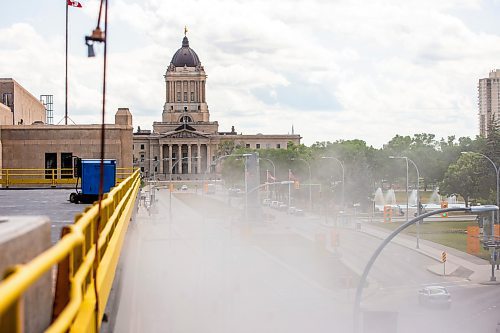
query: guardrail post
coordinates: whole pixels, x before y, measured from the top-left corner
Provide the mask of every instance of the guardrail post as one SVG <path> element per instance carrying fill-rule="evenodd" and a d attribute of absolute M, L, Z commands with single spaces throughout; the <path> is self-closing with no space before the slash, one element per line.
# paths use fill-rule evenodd
<path fill-rule="evenodd" d="M 20 297 L 10 305 L 10 307 L 2 314 L 0 314 L 0 332 L 5 332 L 20 333 L 24 331 L 24 306 L 23 297 Z M 19 266 L 15 266 L 8 269 L 7 270 L 4 275 L 4 279 L 16 272 Z"/>
<path fill-rule="evenodd" d="M 58 170 L 54 169 L 51 169 L 52 171 L 52 182 L 51 187 L 54 188 L 56 187 L 55 178 L 56 174 L 57 175 L 56 171 Z"/>
<path fill-rule="evenodd" d="M 53 304 L 52 319 L 52 324 L 54 321 L 64 309 L 69 302 L 70 294 L 70 254 L 64 258 L 64 259 L 60 261 L 57 267 L 57 272 L 55 292 Z M 65 225 L 61 231 L 61 238 L 70 233 L 71 229 Z"/>

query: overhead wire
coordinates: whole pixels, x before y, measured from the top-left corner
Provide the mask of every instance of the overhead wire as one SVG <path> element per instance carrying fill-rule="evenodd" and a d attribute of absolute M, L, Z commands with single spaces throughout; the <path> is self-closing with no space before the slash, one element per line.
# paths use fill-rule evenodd
<path fill-rule="evenodd" d="M 95 238 L 94 237 L 95 245 L 94 243 L 95 251 L 93 272 L 95 303 L 95 331 L 99 333 L 99 326 L 100 320 L 99 315 L 100 311 L 99 302 L 99 296 L 97 274 L 100 261 L 99 241 L 99 237 L 101 229 L 102 207 L 102 203 L 104 188 L 104 170 L 105 148 L 105 113 L 106 91 L 107 58 L 108 17 L 108 0 L 101 0 L 99 8 L 98 20 L 96 30 L 100 28 L 101 17 L 104 4 L 104 36 L 103 40 L 104 44 L 103 65 L 102 105 L 101 133 L 100 144 L 100 170 L 98 198 L 98 215 L 96 220 L 94 232 Z"/>

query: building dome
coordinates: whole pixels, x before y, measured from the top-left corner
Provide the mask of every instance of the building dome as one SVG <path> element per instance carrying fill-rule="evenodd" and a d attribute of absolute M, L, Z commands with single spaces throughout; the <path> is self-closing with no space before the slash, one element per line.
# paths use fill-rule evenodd
<path fill-rule="evenodd" d="M 181 48 L 177 50 L 172 59 L 170 63 L 177 67 L 185 67 L 183 66 L 191 67 L 195 67 L 201 65 L 200 61 L 195 51 L 189 47 L 189 42 L 187 37 L 185 36 L 183 39 Z"/>

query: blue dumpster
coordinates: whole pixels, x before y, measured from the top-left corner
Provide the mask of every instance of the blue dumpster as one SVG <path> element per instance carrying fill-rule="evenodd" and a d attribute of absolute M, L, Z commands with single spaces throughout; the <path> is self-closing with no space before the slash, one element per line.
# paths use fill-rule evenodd
<path fill-rule="evenodd" d="M 81 179 L 81 190 L 70 194 L 69 201 L 74 203 L 83 202 L 92 202 L 98 199 L 100 180 L 100 167 L 101 161 L 98 159 L 80 159 L 75 165 L 76 176 Z M 109 192 L 116 183 L 116 160 L 107 159 L 103 161 L 103 174 L 104 178 L 103 189 L 103 193 Z"/>

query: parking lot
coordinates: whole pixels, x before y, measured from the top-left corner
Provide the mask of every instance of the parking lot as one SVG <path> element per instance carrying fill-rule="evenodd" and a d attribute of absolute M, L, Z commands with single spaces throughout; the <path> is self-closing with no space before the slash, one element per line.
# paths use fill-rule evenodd
<path fill-rule="evenodd" d="M 75 215 L 83 211 L 87 204 L 74 204 L 69 202 L 69 194 L 75 190 L 69 189 L 2 189 L 0 192 L 0 216 L 20 216 L 24 215 L 35 216 L 48 216 L 51 221 L 51 240 L 54 244 L 60 237 L 61 228 L 65 225 L 73 223 Z"/>

